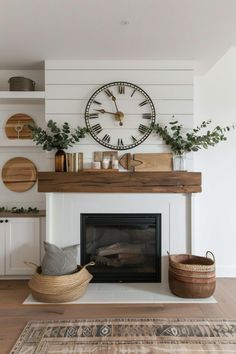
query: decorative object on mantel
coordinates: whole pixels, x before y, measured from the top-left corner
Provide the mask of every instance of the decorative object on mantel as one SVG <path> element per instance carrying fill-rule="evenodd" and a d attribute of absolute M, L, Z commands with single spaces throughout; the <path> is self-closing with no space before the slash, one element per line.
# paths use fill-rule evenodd
<path fill-rule="evenodd" d="M 202 121 L 201 125 L 189 131 L 183 128 L 183 125 L 179 124 L 178 121 L 173 121 L 169 122 L 170 127 L 165 126 L 163 127 L 159 124 L 153 125 L 153 130 L 158 134 L 159 134 L 166 144 L 170 146 L 175 155 L 174 162 L 174 170 L 179 171 L 186 171 L 186 158 L 185 154 L 189 152 L 195 152 L 203 148 L 207 149 L 209 145 L 210 146 L 214 146 L 220 142 L 227 140 L 225 133 L 229 132 L 233 128 L 234 130 L 235 126 L 234 125 L 230 127 L 228 126 L 224 127 L 216 126 L 212 131 L 208 130 L 204 135 L 197 135 L 202 129 L 206 129 L 211 122 L 211 120 L 206 121 Z"/>
<path fill-rule="evenodd" d="M 165 172 L 172 171 L 173 169 L 173 154 L 171 153 L 137 153 L 139 154 L 134 154 L 133 156 L 130 154 L 126 154 L 121 157 L 119 161 L 120 165 L 124 168 L 132 171 L 139 172 L 144 172 L 144 171 L 148 172 L 167 171 Z"/>
<path fill-rule="evenodd" d="M 12 91 L 34 91 L 35 89 L 35 82 L 32 80 L 28 78 L 22 77 L 12 77 L 8 80 L 9 86 L 9 90 Z"/>
<path fill-rule="evenodd" d="M 94 163 L 92 163 L 92 168 L 96 169 L 100 169 L 101 168 L 105 170 L 110 170 L 115 169 L 113 170 L 118 170 L 118 152 L 116 151 L 97 151 L 95 152 L 94 153 Z"/>
<path fill-rule="evenodd" d="M 17 192 L 25 192 L 33 187 L 37 179 L 37 169 L 33 162 L 27 158 L 21 157 L 17 157 L 9 160 L 5 163 L 2 169 L 2 180 L 6 187 L 12 191 Z"/>
<path fill-rule="evenodd" d="M 169 253 L 169 286 L 172 293 L 180 297 L 189 298 L 206 298 L 212 296 L 215 290 L 216 283 L 215 268 L 215 258 L 212 252 L 207 251 L 205 257 L 202 257 L 188 254 L 170 255 Z M 209 253 L 213 259 L 208 257 Z"/>
<path fill-rule="evenodd" d="M 77 269 L 74 273 L 65 275 L 43 275 L 41 271 L 41 267 L 38 267 L 34 264 L 30 262 L 24 262 L 35 269 L 36 271 L 32 278 L 29 282 L 28 285 L 34 298 L 41 302 L 53 303 L 57 303 L 68 302 L 76 300 L 82 296 L 85 292 L 88 284 L 93 277 L 86 268 L 90 266 L 94 266 L 95 262 L 91 262 L 82 267 L 83 266 L 77 266 Z"/>
<path fill-rule="evenodd" d="M 62 128 L 58 127 L 56 122 L 49 120 L 47 124 L 47 130 L 44 130 L 40 127 L 30 126 L 32 133 L 33 141 L 35 141 L 37 145 L 42 145 L 43 150 L 51 151 L 53 150 L 57 150 L 55 157 L 55 172 L 62 172 L 66 171 L 66 154 L 64 150 L 67 149 L 80 141 L 81 138 L 84 138 L 88 128 L 82 128 L 78 127 L 72 130 L 71 126 L 67 122 L 63 123 Z"/>
<path fill-rule="evenodd" d="M 30 214 L 39 213 L 39 209 L 37 208 L 27 207 L 29 208 L 20 207 L 22 208 L 14 207 L 10 208 L 6 207 L 0 207 L 0 213 L 5 212 L 7 212 L 15 214 Z"/>
<path fill-rule="evenodd" d="M 5 127 L 5 132 L 8 139 L 32 139 L 32 133 L 30 129 L 29 130 L 29 125 L 35 125 L 33 118 L 26 114 L 22 113 L 17 113 L 10 117 L 7 121 Z"/>
<path fill-rule="evenodd" d="M 77 152 L 73 153 L 66 153 L 66 172 L 77 172 L 81 170 L 83 170 L 83 153 L 80 153 Z"/>
<path fill-rule="evenodd" d="M 207 318 L 149 318 L 139 318 L 135 317 L 129 318 L 123 316 L 122 318 L 108 318 L 65 320 L 29 321 L 9 354 L 18 354 L 27 353 L 30 347 L 31 353 L 37 353 L 44 354 L 56 352 L 58 354 L 68 353 L 72 354 L 85 353 L 103 354 L 126 353 L 162 353 L 171 354 L 175 353 L 184 354 L 197 353 L 201 354 L 208 353 L 216 354 L 236 353 L 236 321 L 231 319 L 227 320 Z"/>

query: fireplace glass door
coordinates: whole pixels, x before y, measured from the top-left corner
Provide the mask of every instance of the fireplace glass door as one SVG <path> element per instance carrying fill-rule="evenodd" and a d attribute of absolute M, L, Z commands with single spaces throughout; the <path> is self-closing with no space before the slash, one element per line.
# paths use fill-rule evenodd
<path fill-rule="evenodd" d="M 89 271 L 94 275 L 93 282 L 161 282 L 161 214 L 81 214 L 81 263 L 84 265 L 92 260 L 97 264 L 93 267 L 89 267 Z"/>

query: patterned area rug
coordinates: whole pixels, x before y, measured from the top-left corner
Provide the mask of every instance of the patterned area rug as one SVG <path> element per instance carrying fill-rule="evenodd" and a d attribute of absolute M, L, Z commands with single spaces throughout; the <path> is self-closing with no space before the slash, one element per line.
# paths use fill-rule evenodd
<path fill-rule="evenodd" d="M 16 343 L 10 354 L 91 354 L 120 354 L 141 353 L 145 354 L 162 353 L 180 354 L 219 353 L 236 353 L 236 320 L 210 320 L 188 319 L 150 319 L 130 318 L 128 319 L 101 319 L 58 321 L 33 321 L 28 323 Z"/>

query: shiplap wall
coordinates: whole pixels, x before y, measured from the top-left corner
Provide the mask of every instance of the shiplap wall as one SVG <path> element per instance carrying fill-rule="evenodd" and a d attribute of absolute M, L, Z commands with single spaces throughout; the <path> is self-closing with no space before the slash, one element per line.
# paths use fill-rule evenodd
<path fill-rule="evenodd" d="M 84 113 L 87 102 L 94 91 L 104 84 L 115 81 L 127 81 L 135 84 L 141 87 L 152 99 L 156 109 L 157 117 L 157 121 L 165 123 L 171 120 L 173 115 L 181 123 L 187 128 L 191 128 L 193 124 L 193 62 L 179 61 L 174 62 L 172 61 L 45 61 L 46 118 L 47 120 L 51 119 L 60 123 L 67 121 L 74 126 L 85 126 Z M 93 152 L 107 150 L 96 142 L 89 135 L 71 150 L 83 152 L 87 168 L 93 158 Z M 169 150 L 156 135 L 152 133 L 145 142 L 129 152 L 159 152 Z M 120 155 L 124 153 L 120 151 Z"/>
<path fill-rule="evenodd" d="M 37 182 L 32 189 L 22 193 L 13 192 L 6 188 L 1 179 L 1 173 L 3 165 L 10 159 L 16 157 L 24 157 L 33 161 L 39 171 L 49 169 L 51 167 L 45 153 L 40 147 L 32 147 L 32 142 L 29 140 L 11 140 L 6 137 L 5 130 L 6 121 L 13 115 L 17 113 L 25 113 L 31 116 L 39 126 L 45 125 L 45 107 L 44 103 L 23 103 L 12 101 L 7 102 L 7 99 L 4 103 L 0 100 L 0 206 L 4 206 L 11 207 L 15 206 L 20 207 L 26 207 L 30 206 L 45 209 L 45 195 L 37 192 Z M 0 70 L 0 91 L 8 91 L 9 89 L 8 79 L 13 76 L 23 76 L 32 79 L 36 82 L 36 90 L 39 91 L 44 90 L 44 72 L 41 70 Z"/>

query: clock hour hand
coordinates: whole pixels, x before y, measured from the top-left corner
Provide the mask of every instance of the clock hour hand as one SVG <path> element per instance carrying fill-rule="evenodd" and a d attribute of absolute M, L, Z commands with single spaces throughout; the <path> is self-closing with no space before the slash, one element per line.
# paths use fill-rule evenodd
<path fill-rule="evenodd" d="M 124 117 L 124 116 L 123 112 L 118 111 L 114 113 L 115 112 L 110 112 L 106 111 L 103 109 L 95 109 L 95 111 L 97 111 L 103 114 L 106 114 L 104 113 L 115 115 L 115 119 L 120 121 L 119 125 L 121 126 L 123 125 L 122 120 Z"/>
<path fill-rule="evenodd" d="M 116 116 L 118 114 L 115 112 L 110 112 L 106 111 L 103 109 L 96 109 L 94 110 L 103 114 L 108 113 L 106 114 L 111 114 Z"/>

